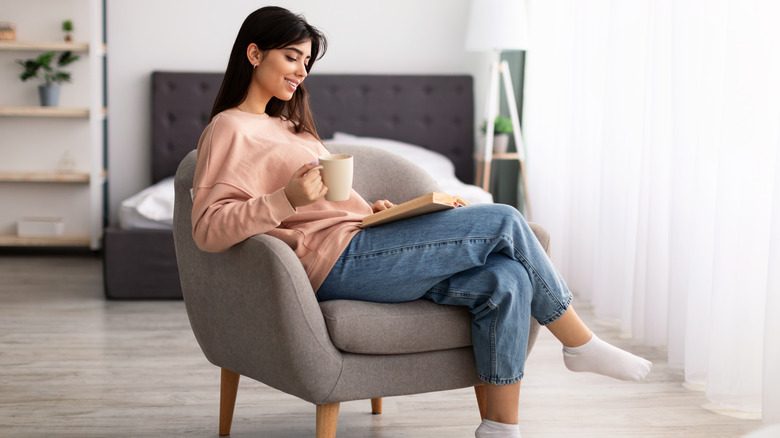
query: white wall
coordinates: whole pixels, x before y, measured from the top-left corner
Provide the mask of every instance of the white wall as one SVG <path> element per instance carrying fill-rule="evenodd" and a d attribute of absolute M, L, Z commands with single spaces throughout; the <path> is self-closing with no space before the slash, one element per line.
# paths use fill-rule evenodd
<path fill-rule="evenodd" d="M 107 11 L 109 126 L 108 130 L 109 180 L 109 201 L 111 221 L 116 222 L 117 207 L 122 200 L 150 184 L 150 75 L 153 70 L 196 71 L 223 71 L 237 31 L 246 16 L 267 3 L 245 0 L 222 2 L 205 0 L 108 0 Z M 305 15 L 308 21 L 325 33 L 329 40 L 329 49 L 325 57 L 315 65 L 315 72 L 338 73 L 417 73 L 470 74 L 475 77 L 475 101 L 480 114 L 490 58 L 486 55 L 466 52 L 463 47 L 470 0 L 387 0 L 383 1 L 333 0 L 279 0 L 274 4 Z"/>

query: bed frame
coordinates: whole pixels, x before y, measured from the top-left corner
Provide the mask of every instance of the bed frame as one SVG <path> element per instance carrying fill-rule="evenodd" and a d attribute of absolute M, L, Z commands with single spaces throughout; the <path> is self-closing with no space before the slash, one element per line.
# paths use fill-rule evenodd
<path fill-rule="evenodd" d="M 305 80 L 318 132 L 323 139 L 329 138 L 337 131 L 363 136 L 393 139 L 421 146 L 441 153 L 453 161 L 459 180 L 473 182 L 474 169 L 473 158 L 474 132 L 473 109 L 473 81 L 471 76 L 454 75 L 348 75 L 313 74 Z M 182 158 L 196 146 L 202 130 L 208 123 L 210 111 L 222 80 L 222 73 L 154 72 L 152 76 L 152 178 L 154 183 L 174 174 Z M 104 280 L 106 297 L 119 299 L 182 298 L 171 230 L 125 230 L 110 226 L 104 233 Z"/>

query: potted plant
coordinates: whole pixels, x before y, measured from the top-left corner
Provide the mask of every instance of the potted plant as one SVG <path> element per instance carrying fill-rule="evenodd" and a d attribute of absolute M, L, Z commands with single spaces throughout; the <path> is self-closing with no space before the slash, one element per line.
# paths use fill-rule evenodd
<path fill-rule="evenodd" d="M 73 24 L 71 20 L 65 20 L 62 24 L 62 31 L 65 32 L 64 40 L 67 42 L 71 42 L 72 40 Z"/>
<path fill-rule="evenodd" d="M 69 51 L 63 52 L 57 59 L 56 65 L 52 66 L 56 53 L 52 51 L 44 53 L 33 59 L 21 60 L 15 61 L 25 69 L 20 75 L 22 82 L 32 78 L 37 78 L 41 83 L 39 89 L 41 106 L 57 106 L 59 95 L 60 84 L 66 82 L 70 82 L 71 77 L 70 73 L 60 70 L 60 68 L 66 66 L 80 58 Z"/>
<path fill-rule="evenodd" d="M 513 131 L 513 127 L 512 120 L 509 118 L 501 115 L 497 115 L 494 121 L 494 130 L 493 153 L 507 153 L 509 141 L 509 136 Z M 482 124 L 481 130 L 483 134 L 482 142 L 484 147 L 487 122 Z"/>

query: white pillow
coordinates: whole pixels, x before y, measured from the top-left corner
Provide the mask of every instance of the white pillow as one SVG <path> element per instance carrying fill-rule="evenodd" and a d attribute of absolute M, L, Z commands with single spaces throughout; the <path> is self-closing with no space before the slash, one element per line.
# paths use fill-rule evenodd
<path fill-rule="evenodd" d="M 174 193 L 174 176 L 162 180 L 156 184 L 145 189 L 122 202 L 119 208 L 119 217 L 120 227 L 124 229 L 172 229 L 175 191 Z"/>
<path fill-rule="evenodd" d="M 455 169 L 453 163 L 445 156 L 437 152 L 415 145 L 394 140 L 380 138 L 366 137 L 361 137 L 339 132 L 335 132 L 332 140 L 326 140 L 325 142 L 361 145 L 374 147 L 394 153 L 408 159 L 424 169 L 437 181 L 448 179 L 454 176 Z"/>

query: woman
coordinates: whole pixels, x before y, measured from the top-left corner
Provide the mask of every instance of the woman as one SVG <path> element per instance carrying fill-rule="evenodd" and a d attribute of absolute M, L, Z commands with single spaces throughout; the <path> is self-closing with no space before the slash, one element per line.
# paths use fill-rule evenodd
<path fill-rule="evenodd" d="M 359 227 L 363 216 L 394 206 L 385 199 L 369 205 L 354 190 L 347 201 L 331 202 L 324 200 L 326 190 L 317 167 L 317 157 L 328 153 L 317 135 L 302 82 L 327 47 L 324 36 L 301 17 L 277 7 L 265 7 L 249 15 L 239 31 L 209 123 L 200 138 L 194 183 L 193 236 L 200 249 L 220 252 L 253 235 L 265 232 L 286 242 L 300 258 L 319 300 L 348 299 L 381 302 L 400 302 L 423 298 L 442 304 L 464 306 L 471 310 L 473 346 L 479 374 L 486 387 L 486 416 L 476 432 L 477 437 L 519 437 L 518 401 L 531 315 L 548 328 L 564 345 L 564 362 L 570 370 L 594 372 L 624 380 L 641 380 L 650 372 L 650 362 L 605 343 L 592 334 L 570 306 L 571 294 L 522 216 L 514 208 L 498 205 L 482 205 L 455 209 L 364 230 Z"/>

